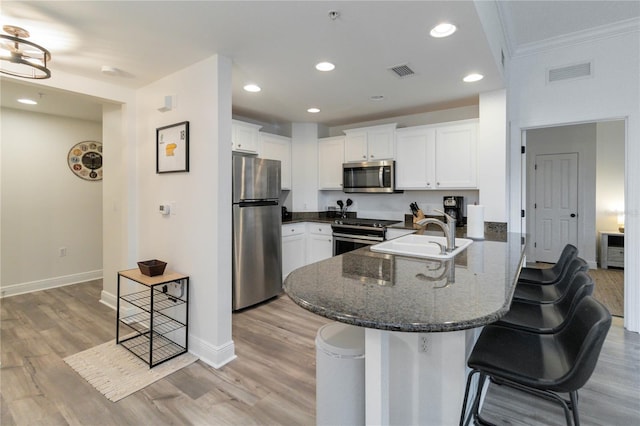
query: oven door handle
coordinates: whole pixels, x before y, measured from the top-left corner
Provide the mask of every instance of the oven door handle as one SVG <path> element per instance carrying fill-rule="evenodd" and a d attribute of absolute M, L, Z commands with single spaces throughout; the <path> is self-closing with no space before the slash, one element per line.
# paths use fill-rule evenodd
<path fill-rule="evenodd" d="M 346 241 L 367 244 L 374 244 L 380 242 L 384 240 L 378 237 L 360 236 L 356 236 L 345 234 L 333 233 L 334 239 L 338 241 Z"/>

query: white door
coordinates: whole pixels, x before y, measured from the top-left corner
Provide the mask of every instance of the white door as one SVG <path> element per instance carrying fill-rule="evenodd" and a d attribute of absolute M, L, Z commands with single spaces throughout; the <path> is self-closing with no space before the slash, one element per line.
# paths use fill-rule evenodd
<path fill-rule="evenodd" d="M 558 259 L 562 250 L 567 243 L 577 246 L 577 232 L 578 218 L 577 214 L 578 180 L 578 153 L 568 153 L 566 154 L 548 154 L 536 156 L 535 173 L 535 244 L 534 249 L 536 261 L 543 262 L 555 263 Z"/>

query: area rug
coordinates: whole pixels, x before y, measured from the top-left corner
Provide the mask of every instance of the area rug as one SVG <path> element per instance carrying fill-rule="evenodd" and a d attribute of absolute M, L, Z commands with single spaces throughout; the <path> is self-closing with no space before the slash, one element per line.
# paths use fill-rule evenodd
<path fill-rule="evenodd" d="M 76 354 L 64 358 L 65 362 L 96 389 L 111 401 L 115 402 L 165 377 L 194 362 L 198 359 L 195 355 L 188 353 L 184 354 L 151 368 L 147 364 L 120 345 L 116 344 L 114 340 Z"/>

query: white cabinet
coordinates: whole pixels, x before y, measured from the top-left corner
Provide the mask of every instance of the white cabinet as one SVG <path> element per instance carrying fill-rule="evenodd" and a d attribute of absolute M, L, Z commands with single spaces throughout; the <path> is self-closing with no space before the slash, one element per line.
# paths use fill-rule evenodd
<path fill-rule="evenodd" d="M 297 224 L 283 225 L 282 228 L 282 272 L 283 280 L 287 277 L 290 272 L 306 264 L 306 238 L 305 223 L 295 223 Z"/>
<path fill-rule="evenodd" d="M 277 160 L 281 161 L 281 189 L 291 190 L 292 185 L 291 174 L 291 138 L 260 132 L 260 144 L 259 155 L 261 158 Z"/>
<path fill-rule="evenodd" d="M 436 128 L 436 149 L 435 154 L 436 186 L 441 189 L 458 188 L 477 188 L 477 122 L 469 123 L 441 126 Z"/>
<path fill-rule="evenodd" d="M 342 136 L 335 137 L 323 138 L 318 140 L 318 188 L 321 190 L 342 190 L 342 165 L 344 162 L 344 148 L 345 138 Z"/>
<path fill-rule="evenodd" d="M 397 123 L 388 124 L 363 128 L 345 130 L 345 158 L 346 162 L 353 162 L 372 161 L 388 159 L 394 159 L 395 130 Z"/>
<path fill-rule="evenodd" d="M 257 153 L 259 146 L 259 131 L 262 126 L 257 125 L 236 120 L 232 120 L 232 150 L 235 151 L 251 153 Z"/>
<path fill-rule="evenodd" d="M 401 189 L 472 189 L 477 187 L 477 120 L 466 120 L 461 122 L 436 125 L 419 126 L 400 129 L 396 130 L 396 188 Z"/>
<path fill-rule="evenodd" d="M 306 264 L 317 262 L 332 257 L 333 253 L 333 244 L 332 229 L 330 224 L 316 223 L 309 222 L 307 225 L 307 247 L 308 247 Z"/>
<path fill-rule="evenodd" d="M 436 183 L 434 158 L 435 148 L 435 129 L 428 126 L 419 126 L 400 129 L 396 130 L 396 187 L 399 189 L 436 189 Z"/>

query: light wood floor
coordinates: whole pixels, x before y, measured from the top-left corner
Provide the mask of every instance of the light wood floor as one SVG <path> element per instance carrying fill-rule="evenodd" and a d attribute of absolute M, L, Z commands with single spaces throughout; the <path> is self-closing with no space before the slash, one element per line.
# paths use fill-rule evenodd
<path fill-rule="evenodd" d="M 113 339 L 115 332 L 115 312 L 99 303 L 101 281 L 70 286 L 2 299 L 0 307 L 1 316 L 0 421 L 2 425 L 250 425 L 315 425 L 315 333 L 320 326 L 328 321 L 298 307 L 285 296 L 233 316 L 233 335 L 238 358 L 217 371 L 199 361 L 116 403 L 109 402 L 62 361 L 64 357 Z M 636 425 L 640 416 L 640 335 L 624 331 L 621 319 L 615 319 L 594 374 L 581 393 L 581 414 L 584 425 Z M 561 425 L 565 422 L 560 410 L 554 406 L 515 391 L 492 386 L 487 397 L 484 415 L 501 425 Z"/>

